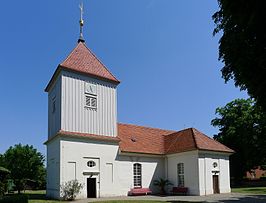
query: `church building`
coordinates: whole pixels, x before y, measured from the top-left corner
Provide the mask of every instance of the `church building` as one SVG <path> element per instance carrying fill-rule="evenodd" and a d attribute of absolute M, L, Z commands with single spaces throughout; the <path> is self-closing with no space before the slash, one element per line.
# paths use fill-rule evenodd
<path fill-rule="evenodd" d="M 78 198 L 118 196 L 125 196 L 134 188 L 147 188 L 155 194 L 159 192 L 158 188 L 153 184 L 154 180 L 161 178 L 169 180 L 173 185 L 166 188 L 169 193 L 173 187 L 187 187 L 189 195 L 207 195 L 215 193 L 230 193 L 229 157 L 234 151 L 205 135 L 201 132 L 194 128 L 190 128 L 178 131 L 168 130 L 122 123 L 117 122 L 117 88 L 120 82 L 103 64 L 87 46 L 81 36 L 76 46 L 63 62 L 59 64 L 45 90 L 48 94 L 48 139 L 45 143 L 47 147 L 47 196 L 60 199 L 60 185 L 71 180 L 78 180 L 84 186 Z"/>

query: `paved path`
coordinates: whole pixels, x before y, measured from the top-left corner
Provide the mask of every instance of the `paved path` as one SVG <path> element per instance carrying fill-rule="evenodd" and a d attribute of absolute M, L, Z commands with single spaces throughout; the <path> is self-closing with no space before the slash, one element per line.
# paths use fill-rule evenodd
<path fill-rule="evenodd" d="M 251 195 L 236 193 L 230 193 L 228 194 L 220 194 L 204 196 L 169 196 L 165 197 L 155 196 L 141 196 L 127 197 L 129 196 L 121 197 L 116 197 L 102 198 L 92 199 L 78 200 L 74 202 L 77 203 L 84 203 L 101 201 L 116 200 L 158 200 L 167 202 L 172 203 L 174 203 L 178 201 L 182 201 L 201 202 L 208 202 L 229 203 L 234 203 L 238 202 L 249 203 L 266 203 L 266 195 Z"/>

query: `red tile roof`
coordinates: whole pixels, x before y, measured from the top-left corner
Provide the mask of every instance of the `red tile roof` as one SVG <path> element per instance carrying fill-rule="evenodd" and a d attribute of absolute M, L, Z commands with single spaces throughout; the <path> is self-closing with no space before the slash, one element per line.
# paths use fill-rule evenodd
<path fill-rule="evenodd" d="M 216 141 L 194 128 L 190 128 L 179 131 L 167 130 L 160 129 L 140 126 L 129 124 L 124 124 L 118 123 L 118 137 L 105 136 L 101 135 L 97 135 L 86 133 L 70 132 L 61 130 L 53 137 L 44 143 L 46 143 L 58 136 L 63 136 L 85 138 L 95 140 L 111 142 L 115 142 L 119 143 L 119 147 L 121 152 L 132 153 L 142 153 L 147 154 L 162 155 L 171 154 L 195 150 L 203 150 L 219 152 L 231 153 L 235 152 L 233 150 L 220 143 Z"/>
<path fill-rule="evenodd" d="M 197 130 L 193 128 L 191 128 L 179 131 L 164 130 L 155 128 L 144 127 L 140 126 L 125 124 L 118 124 L 118 136 L 121 140 L 119 144 L 121 152 L 129 152 L 140 153 L 157 154 L 162 155 L 182 152 L 194 150 L 202 150 L 215 151 L 220 152 L 233 153 L 234 151 L 222 144 L 205 135 Z"/>
<path fill-rule="evenodd" d="M 122 140 L 119 144 L 120 150 L 126 152 L 144 153 L 155 154 L 164 154 L 164 143 L 163 136 L 164 136 L 172 133 L 176 131 L 158 129 L 156 128 L 152 128 L 127 124 L 123 124 L 119 123 L 118 126 L 118 137 Z"/>
<path fill-rule="evenodd" d="M 232 153 L 235 151 L 215 140 L 202 133 L 196 129 L 195 128 L 191 128 L 191 129 L 193 132 L 196 145 L 198 149 L 204 150 L 219 151 L 224 152 L 228 152 Z"/>
<path fill-rule="evenodd" d="M 94 77 L 112 82 L 116 84 L 117 84 L 121 83 L 116 78 L 106 67 L 96 56 L 90 49 L 86 47 L 85 43 L 81 42 L 80 41 L 77 45 L 63 62 L 59 65 L 47 86 L 45 90 L 46 91 L 50 90 L 49 89 L 49 88 L 61 69 L 72 71 L 88 75 Z"/>

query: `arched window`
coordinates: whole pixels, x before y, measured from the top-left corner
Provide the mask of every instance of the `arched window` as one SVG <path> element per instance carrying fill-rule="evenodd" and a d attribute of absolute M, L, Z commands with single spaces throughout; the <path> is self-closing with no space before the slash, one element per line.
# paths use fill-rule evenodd
<path fill-rule="evenodd" d="M 134 187 L 141 187 L 142 185 L 142 168 L 141 164 L 137 163 L 136 162 L 133 166 L 133 175 Z"/>
<path fill-rule="evenodd" d="M 178 178 L 177 183 L 178 183 L 178 187 L 184 187 L 184 163 L 178 163 L 177 166 L 177 174 Z"/>

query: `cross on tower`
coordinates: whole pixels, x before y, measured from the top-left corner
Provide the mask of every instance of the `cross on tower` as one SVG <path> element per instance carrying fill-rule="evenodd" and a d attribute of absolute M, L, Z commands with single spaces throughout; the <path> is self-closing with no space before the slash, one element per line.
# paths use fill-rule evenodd
<path fill-rule="evenodd" d="M 79 6 L 80 10 L 80 22 L 79 20 L 80 28 L 80 34 L 78 42 L 85 42 L 84 38 L 83 37 L 83 27 L 84 23 L 83 16 L 83 4 L 82 2 Z"/>

